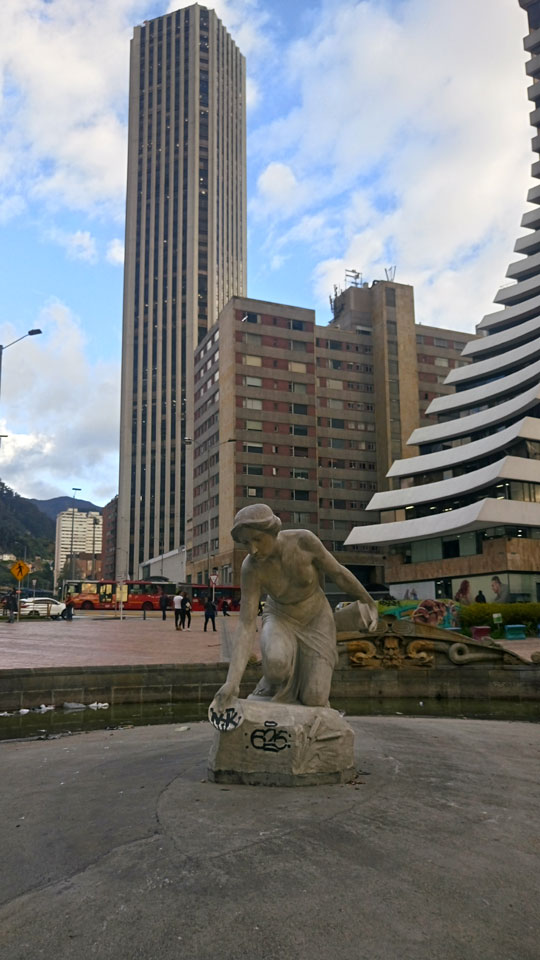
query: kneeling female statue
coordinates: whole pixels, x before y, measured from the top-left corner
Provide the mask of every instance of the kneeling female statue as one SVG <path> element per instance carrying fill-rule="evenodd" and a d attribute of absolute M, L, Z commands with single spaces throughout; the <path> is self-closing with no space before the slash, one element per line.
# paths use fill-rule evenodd
<path fill-rule="evenodd" d="M 260 641 L 262 656 L 263 676 L 252 696 L 284 703 L 297 703 L 309 706 L 327 706 L 333 670 L 337 659 L 335 622 L 331 608 L 323 590 L 325 575 L 342 590 L 357 600 L 358 626 L 371 631 L 376 629 L 378 616 L 376 604 L 353 574 L 335 560 L 315 534 L 306 530 L 281 530 L 281 521 L 266 504 L 254 504 L 240 510 L 236 515 L 232 531 L 233 540 L 247 548 L 248 554 L 243 562 L 241 574 L 241 604 L 239 622 L 226 682 L 219 690 L 208 712 L 214 723 L 234 706 L 255 635 L 260 598 L 266 595 Z"/>

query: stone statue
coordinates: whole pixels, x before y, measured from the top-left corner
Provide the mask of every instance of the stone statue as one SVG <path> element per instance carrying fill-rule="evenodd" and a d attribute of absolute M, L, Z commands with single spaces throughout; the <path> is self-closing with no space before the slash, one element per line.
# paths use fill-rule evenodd
<path fill-rule="evenodd" d="M 241 607 L 238 627 L 226 682 L 219 690 L 209 710 L 209 719 L 219 731 L 234 730 L 243 721 L 238 709 L 239 687 L 254 640 L 260 597 L 266 595 L 260 641 L 262 656 L 263 676 L 251 697 L 285 704 L 299 704 L 310 707 L 327 707 L 333 670 L 336 664 L 336 627 L 333 614 L 323 590 L 325 574 L 344 592 L 356 599 L 355 609 L 346 608 L 349 620 L 353 614 L 359 629 L 375 631 L 378 620 L 376 604 L 358 580 L 328 552 L 316 535 L 306 530 L 281 530 L 281 521 L 266 504 L 255 504 L 242 508 L 236 515 L 232 532 L 233 539 L 247 548 L 248 556 L 244 559 L 241 574 Z"/>

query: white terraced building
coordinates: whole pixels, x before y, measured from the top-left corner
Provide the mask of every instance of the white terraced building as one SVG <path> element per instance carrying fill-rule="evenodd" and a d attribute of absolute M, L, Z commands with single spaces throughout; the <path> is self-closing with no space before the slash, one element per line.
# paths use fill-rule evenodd
<path fill-rule="evenodd" d="M 462 353 L 473 362 L 452 370 L 446 380 L 457 392 L 434 399 L 426 412 L 435 418 L 434 424 L 414 430 L 407 443 L 419 448 L 419 455 L 395 461 L 387 475 L 395 488 L 375 494 L 366 509 L 379 512 L 381 523 L 354 528 L 345 543 L 350 546 L 386 546 L 385 577 L 391 593 L 397 597 L 465 597 L 473 601 L 481 590 L 486 600 L 540 600 L 540 184 L 529 191 L 527 198 L 536 207 L 523 215 L 522 226 L 530 231 L 518 240 L 513 250 L 522 256 L 508 267 L 507 276 L 511 282 L 502 286 L 494 300 L 500 309 L 484 317 L 477 327 L 478 338 L 468 343 Z M 518 0 L 528 16 L 529 32 L 523 44 L 531 56 L 525 69 L 532 82 L 527 94 L 535 106 L 530 118 L 536 133 L 532 141 L 533 152 L 540 153 L 540 0 Z M 532 175 L 540 180 L 540 159 L 532 165 Z"/>

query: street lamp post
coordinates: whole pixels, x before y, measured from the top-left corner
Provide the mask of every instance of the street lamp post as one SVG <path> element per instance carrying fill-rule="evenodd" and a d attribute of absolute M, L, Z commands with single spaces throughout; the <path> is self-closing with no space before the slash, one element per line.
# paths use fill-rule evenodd
<path fill-rule="evenodd" d="M 30 329 L 27 333 L 13 341 L 5 345 L 0 345 L 0 395 L 1 393 L 2 362 L 3 356 L 3 352 L 9 347 L 24 339 L 29 336 L 33 336 L 41 334 L 43 332 L 39 329 Z"/>
<path fill-rule="evenodd" d="M 72 509 L 72 514 L 71 537 L 71 580 L 74 580 L 74 522 L 75 508 L 73 504 Z M 76 499 L 76 493 L 81 491 L 82 488 L 77 488 L 73 487 L 72 490 L 74 495 L 73 499 Z"/>

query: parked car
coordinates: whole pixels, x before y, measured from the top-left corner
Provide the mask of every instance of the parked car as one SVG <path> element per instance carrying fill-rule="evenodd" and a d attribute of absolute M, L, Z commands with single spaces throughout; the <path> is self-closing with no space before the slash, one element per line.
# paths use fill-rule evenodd
<path fill-rule="evenodd" d="M 65 609 L 66 604 L 51 597 L 37 597 L 35 598 L 23 598 L 20 602 L 20 615 L 31 617 L 49 616 L 53 619 L 59 619 Z"/>

